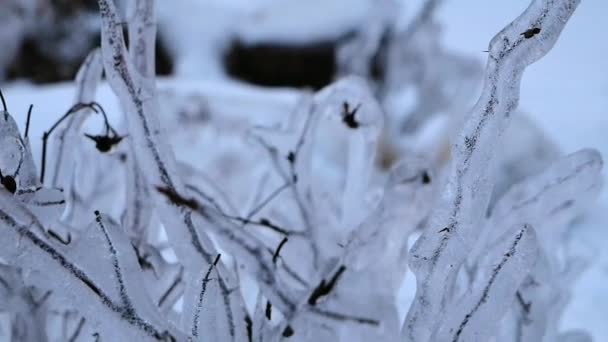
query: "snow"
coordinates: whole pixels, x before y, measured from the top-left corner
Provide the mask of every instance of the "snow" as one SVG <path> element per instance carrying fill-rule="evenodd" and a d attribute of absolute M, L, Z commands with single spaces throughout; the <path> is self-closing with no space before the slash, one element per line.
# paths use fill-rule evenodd
<path fill-rule="evenodd" d="M 367 0 L 336 0 L 332 1 L 318 0 L 301 1 L 297 0 L 288 0 L 274 3 L 270 6 L 260 8 L 251 15 L 247 17 L 238 30 L 238 36 L 247 43 L 257 43 L 265 41 L 270 41 L 287 44 L 298 44 L 322 41 L 329 41 L 337 39 L 346 34 L 364 20 L 375 5 L 373 1 Z M 324 15 L 319 15 L 319 8 L 323 8 Z"/>

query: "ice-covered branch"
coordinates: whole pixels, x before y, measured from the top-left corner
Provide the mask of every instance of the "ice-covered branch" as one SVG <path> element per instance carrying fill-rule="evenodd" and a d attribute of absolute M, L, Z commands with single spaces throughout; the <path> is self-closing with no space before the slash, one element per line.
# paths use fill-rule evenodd
<path fill-rule="evenodd" d="M 162 185 L 181 192 L 186 189 L 178 177 L 173 155 L 163 137 L 156 110 L 158 108 L 154 94 L 146 92 L 155 90 L 145 86 L 145 82 L 134 73 L 134 66 L 128 57 L 118 15 L 113 1 L 99 0 L 99 4 L 102 21 L 102 51 L 104 66 L 109 82 L 119 98 L 126 113 L 126 121 L 135 146 L 138 160 L 141 160 L 141 168 L 146 170 L 148 184 Z M 194 266 L 201 258 L 209 263 L 213 260 L 213 253 L 208 249 L 212 246 L 202 246 L 201 238 L 195 230 L 191 223 L 190 214 L 166 202 L 163 197 L 155 196 L 158 207 L 169 215 L 161 215 L 168 229 L 168 235 L 173 243 L 180 245 L 176 250 L 181 261 L 186 264 L 188 269 L 198 269 Z"/>
<path fill-rule="evenodd" d="M 68 193 L 72 192 L 70 186 L 74 175 L 74 165 L 77 159 L 78 143 L 80 136 L 80 132 L 84 123 L 93 111 L 91 108 L 83 108 L 69 116 L 59 128 L 53 140 L 57 143 L 53 146 L 54 158 L 51 173 L 50 187 L 63 189 Z M 76 76 L 76 89 L 75 104 L 90 103 L 95 100 L 96 91 L 101 79 L 103 69 L 102 62 L 101 53 L 99 49 L 95 49 L 91 51 L 82 64 Z"/>
<path fill-rule="evenodd" d="M 473 244 L 492 191 L 492 182 L 489 173 L 491 158 L 499 138 L 508 122 L 509 117 L 518 105 L 520 80 L 526 67 L 546 54 L 553 46 L 580 0 L 534 0 L 522 14 L 493 38 L 490 43 L 484 88 L 478 101 L 468 116 L 452 147 L 452 159 L 447 168 L 447 179 L 443 190 L 436 204 L 437 209 L 422 235 L 412 248 L 410 265 L 417 278 L 417 289 L 415 298 L 404 323 L 402 333 L 406 341 L 427 342 L 433 330 L 434 322 L 441 321 L 448 296 L 457 272 L 467 257 L 467 251 Z M 531 29 L 539 31 L 531 36 L 524 34 Z"/>
<path fill-rule="evenodd" d="M 145 293 L 138 289 L 141 280 L 139 276 L 139 267 L 135 261 L 132 248 L 125 235 L 114 224 L 99 216 L 95 222 L 78 241 L 66 246 L 49 241 L 29 229 L 28 225 L 20 222 L 11 209 L 3 206 L 0 210 L 0 215 L 2 240 L 6 242 L 0 249 L 0 257 L 15 264 L 33 271 L 27 273 L 26 282 L 40 284 L 69 301 L 89 317 L 94 318 L 101 324 L 107 327 L 105 335 L 143 337 L 163 340 L 179 338 L 180 334 L 162 320 Z M 111 257 L 101 264 L 96 256 L 106 254 Z M 113 324 L 126 328 L 117 330 L 108 325 Z M 0 196 L 4 197 L 9 196 L 5 191 L 0 191 Z M 25 248 L 28 252 L 22 253 Z"/>
<path fill-rule="evenodd" d="M 240 228 L 215 209 L 210 207 L 206 207 L 193 198 L 185 198 L 182 195 L 165 188 L 159 188 L 158 191 L 163 194 L 172 202 L 180 206 L 188 207 L 205 220 L 209 222 L 209 226 L 214 232 L 222 246 L 245 265 L 247 270 L 259 283 L 258 283 L 266 297 L 288 317 L 294 314 L 296 307 L 295 299 L 281 287 L 278 284 L 272 252 L 267 249 L 259 240 L 248 231 Z"/>
<path fill-rule="evenodd" d="M 432 341 L 489 341 L 494 335 L 497 327 L 512 302 L 518 287 L 533 267 L 536 262 L 538 250 L 536 236 L 531 226 L 525 225 L 523 226 L 516 226 L 502 236 L 501 243 L 488 251 L 484 258 L 484 268 L 470 291 L 463 295 L 461 299 L 451 307 L 446 308 L 445 320 L 431 338 Z"/>
<path fill-rule="evenodd" d="M 130 44 L 129 53 L 134 66 L 137 71 L 142 77 L 146 78 L 148 82 L 154 82 L 155 70 L 156 17 L 155 14 L 155 0 L 137 0 L 133 2 L 134 8 L 133 16 L 128 25 L 128 36 Z"/>
<path fill-rule="evenodd" d="M 513 186 L 497 203 L 492 212 L 488 226 L 491 236 L 489 241 L 494 241 L 503 232 L 499 229 L 518 222 L 525 222 L 535 225 L 540 230 L 545 227 L 552 231 L 546 235 L 556 235 L 556 229 L 564 226 L 581 213 L 598 194 L 602 184 L 602 178 L 601 171 L 603 163 L 600 155 L 596 150 L 585 149 L 561 158 L 539 174 L 531 177 Z"/>
<path fill-rule="evenodd" d="M 184 192 L 186 188 L 178 176 L 176 162 L 162 131 L 157 112 L 158 104 L 155 95 L 155 88 L 151 79 L 142 78 L 137 72 L 127 52 L 118 14 L 112 1 L 98 0 L 102 22 L 102 51 L 104 66 L 109 83 L 118 97 L 126 114 L 126 122 L 135 147 L 135 152 L 140 169 L 146 170 L 147 187 L 162 186 L 178 192 Z M 175 206 L 155 191 L 151 192 L 170 241 L 179 259 L 186 269 L 186 277 L 190 279 L 197 274 L 201 264 L 211 264 L 216 253 L 215 249 L 211 241 L 202 230 L 197 230 L 193 223 L 190 210 Z M 235 286 L 220 262 L 219 266 L 219 280 L 224 306 L 224 313 L 228 319 L 231 336 L 234 336 L 235 326 L 239 320 L 234 320 L 235 300 L 239 294 L 230 291 L 230 287 Z M 152 50 L 146 46 L 146 53 L 151 54 Z M 187 291 L 187 296 L 196 295 Z"/>

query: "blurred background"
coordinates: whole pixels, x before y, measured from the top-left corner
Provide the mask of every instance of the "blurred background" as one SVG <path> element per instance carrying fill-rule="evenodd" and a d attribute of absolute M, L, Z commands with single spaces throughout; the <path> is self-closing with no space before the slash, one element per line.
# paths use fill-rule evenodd
<path fill-rule="evenodd" d="M 164 117 L 169 127 L 173 119 L 200 121 L 208 114 L 248 120 L 256 124 L 272 123 L 292 107 L 302 93 L 319 89 L 341 76 L 355 73 L 368 79 L 390 118 L 387 125 L 387 149 L 381 162 L 389 166 L 402 147 L 409 144 L 423 150 L 430 144 L 445 143 L 444 130 L 425 127 L 446 127 L 452 118 L 462 117 L 478 96 L 488 41 L 527 7 L 528 0 L 463 1 L 377 0 L 158 0 L 157 5 L 158 31 L 156 64 Z M 91 49 L 99 45 L 99 21 L 96 2 L 92 0 L 0 0 L 0 84 L 12 115 L 23 125 L 29 104 L 35 104 L 35 111 L 31 133 L 34 152 L 39 151 L 42 132 L 72 104 L 74 91 L 72 81 L 81 63 Z M 608 49 L 606 43 L 608 2 L 601 0 L 583 0 L 552 52 L 526 70 L 522 83 L 520 109 L 556 151 L 569 153 L 585 147 L 597 148 L 605 158 L 608 154 Z M 608 236 L 608 196 L 604 190 L 598 205 L 575 226 L 576 244 L 596 261 L 577 283 L 573 299 L 561 323 L 567 328 L 583 328 L 591 332 L 596 341 L 608 341 L 608 252 L 605 247 Z M 98 99 L 115 120 L 120 120 L 119 107 L 108 86 L 99 89 Z M 118 1 L 128 21 L 129 8 L 126 2 Z M 527 148 L 505 144 L 504 150 Z"/>

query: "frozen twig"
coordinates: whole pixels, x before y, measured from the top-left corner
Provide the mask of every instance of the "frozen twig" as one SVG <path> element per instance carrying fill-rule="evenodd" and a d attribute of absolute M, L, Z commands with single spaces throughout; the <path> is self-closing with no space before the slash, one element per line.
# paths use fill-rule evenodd
<path fill-rule="evenodd" d="M 520 81 L 526 67 L 542 57 L 552 48 L 569 18 L 577 6 L 580 0 L 534 0 L 520 16 L 496 35 L 490 42 L 485 84 L 481 96 L 467 118 L 462 130 L 453 144 L 452 159 L 447 168 L 447 180 L 441 196 L 436 204 L 437 212 L 433 215 L 428 228 L 423 233 L 411 250 L 410 266 L 417 277 L 417 293 L 403 325 L 402 333 L 405 341 L 428 342 L 435 322 L 440 321 L 457 271 L 466 259 L 467 251 L 473 244 L 492 191 L 492 182 L 488 171 L 491 167 L 491 157 L 511 114 L 518 106 Z M 540 32 L 530 39 L 520 34 L 531 28 L 541 28 Z"/>

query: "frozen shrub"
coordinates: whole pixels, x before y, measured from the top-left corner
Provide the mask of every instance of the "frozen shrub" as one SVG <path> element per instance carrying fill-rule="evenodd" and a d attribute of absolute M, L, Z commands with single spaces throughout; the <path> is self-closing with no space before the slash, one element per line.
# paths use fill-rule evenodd
<path fill-rule="evenodd" d="M 569 223 L 592 204 L 601 187 L 601 157 L 590 149 L 525 167 L 521 161 L 532 157 L 521 149 L 501 158 L 496 146 L 509 137 L 508 124 L 518 115 L 519 84 L 525 68 L 548 52 L 578 4 L 577 0 L 533 0 L 529 8 L 491 40 L 483 90 L 477 103 L 462 120 L 445 165 L 415 148 L 403 153 L 387 172 L 376 167 L 377 153 L 387 117 L 365 78 L 349 75 L 313 94 L 306 94 L 281 124 L 238 128 L 228 133 L 216 127 L 205 131 L 213 136 L 199 152 L 214 167 L 201 169 L 176 159 L 167 137 L 181 133 L 190 122 L 175 122 L 170 128 L 161 125 L 153 64 L 155 33 L 153 1 L 138 0 L 128 26 L 130 50 L 126 46 L 118 12 L 112 0 L 99 0 L 102 26 L 101 49 L 90 53 L 76 77 L 77 93 L 74 106 L 42 138 L 51 146 L 41 161 L 39 179 L 26 133 L 22 136 L 5 105 L 0 115 L 0 181 L 0 311 L 10 313 L 12 339 L 24 341 L 64 340 L 241 341 L 587 341 L 584 331 L 561 332 L 557 321 L 569 297 L 569 288 L 589 259 L 573 253 L 567 241 Z M 125 115 L 125 132 L 114 129 L 94 95 L 103 69 Z M 416 276 L 416 295 L 404 319 L 399 295 L 405 276 Z M 519 122 L 531 132 L 527 141 L 545 155 L 559 154 L 528 125 Z M 101 134 L 82 133 L 83 122 L 89 118 L 104 119 Z M 501 166 L 522 168 L 512 179 L 501 175 Z M 416 131 L 424 120 L 404 125 Z M 378 39 L 378 31 L 369 33 L 370 42 Z M 412 38 L 415 33 L 405 30 L 402 37 Z M 202 120 L 217 124 L 211 115 Z"/>

